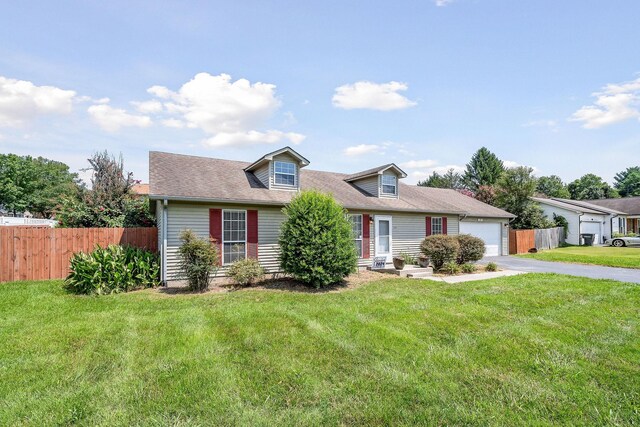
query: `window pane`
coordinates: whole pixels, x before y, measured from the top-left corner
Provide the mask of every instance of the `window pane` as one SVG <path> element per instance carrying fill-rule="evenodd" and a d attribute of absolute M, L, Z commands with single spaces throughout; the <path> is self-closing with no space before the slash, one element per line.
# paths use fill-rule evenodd
<path fill-rule="evenodd" d="M 388 253 L 389 251 L 389 237 L 387 234 L 386 236 L 380 235 L 378 239 L 379 245 L 379 251 L 382 253 Z"/>
<path fill-rule="evenodd" d="M 361 258 L 362 256 L 362 240 L 355 240 L 354 242 L 356 247 L 357 255 L 358 253 L 358 258 Z"/>
<path fill-rule="evenodd" d="M 389 221 L 383 220 L 384 221 L 379 221 L 379 235 L 382 236 L 389 236 Z"/>
<path fill-rule="evenodd" d="M 384 194 L 394 194 L 396 193 L 396 189 L 395 186 L 383 185 L 383 190 L 382 190 Z"/>

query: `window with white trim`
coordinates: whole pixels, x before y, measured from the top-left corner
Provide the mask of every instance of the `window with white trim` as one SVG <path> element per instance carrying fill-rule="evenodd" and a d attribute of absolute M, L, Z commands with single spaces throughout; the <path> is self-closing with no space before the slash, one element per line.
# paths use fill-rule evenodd
<path fill-rule="evenodd" d="M 349 214 L 348 218 L 351 223 L 353 236 L 358 256 L 358 258 L 362 258 L 363 246 L 363 216 L 360 214 Z"/>
<path fill-rule="evenodd" d="M 296 165 L 290 162 L 276 161 L 274 163 L 274 181 L 276 185 L 296 186 Z"/>
<path fill-rule="evenodd" d="M 431 220 L 431 231 L 432 235 L 443 234 L 443 230 L 442 217 L 432 217 Z"/>
<path fill-rule="evenodd" d="M 397 193 L 397 177 L 393 175 L 382 175 L 382 193 L 385 194 L 392 195 L 396 195 Z"/>
<path fill-rule="evenodd" d="M 246 259 L 246 211 L 240 210 L 223 210 L 223 240 L 222 244 L 223 254 L 223 265 L 230 264 L 238 260 Z"/>

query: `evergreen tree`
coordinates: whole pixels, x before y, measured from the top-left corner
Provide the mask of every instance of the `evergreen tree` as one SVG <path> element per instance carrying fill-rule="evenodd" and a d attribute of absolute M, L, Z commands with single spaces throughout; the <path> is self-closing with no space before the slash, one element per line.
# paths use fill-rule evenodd
<path fill-rule="evenodd" d="M 481 186 L 491 186 L 495 185 L 505 170 L 503 163 L 498 157 L 486 148 L 482 147 L 473 155 L 470 161 L 467 165 L 463 177 L 464 184 L 474 192 Z"/>
<path fill-rule="evenodd" d="M 418 182 L 419 186 L 439 188 L 458 189 L 463 189 L 462 176 L 452 168 L 442 175 L 434 171 L 426 180 Z"/>
<path fill-rule="evenodd" d="M 633 166 L 635 167 L 630 167 L 623 171 L 616 174 L 614 178 L 614 187 L 622 197 L 640 196 L 640 166 Z"/>

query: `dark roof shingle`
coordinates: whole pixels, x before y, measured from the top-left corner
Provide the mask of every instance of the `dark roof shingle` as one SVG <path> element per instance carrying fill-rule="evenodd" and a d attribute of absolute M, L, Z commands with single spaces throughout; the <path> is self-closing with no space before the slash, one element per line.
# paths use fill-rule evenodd
<path fill-rule="evenodd" d="M 150 179 L 150 196 L 157 199 L 166 198 L 177 200 L 210 201 L 281 205 L 288 203 L 296 192 L 283 190 L 269 190 L 250 172 L 243 171 L 250 163 L 244 162 L 159 152 L 150 152 L 149 157 Z M 413 186 L 399 183 L 399 199 L 379 198 L 369 195 L 352 184 L 344 181 L 348 174 L 310 170 L 305 168 L 300 170 L 300 189 L 315 189 L 330 193 L 347 209 L 464 214 L 474 216 L 504 218 L 512 218 L 512 214 L 481 202 L 452 190 Z"/>

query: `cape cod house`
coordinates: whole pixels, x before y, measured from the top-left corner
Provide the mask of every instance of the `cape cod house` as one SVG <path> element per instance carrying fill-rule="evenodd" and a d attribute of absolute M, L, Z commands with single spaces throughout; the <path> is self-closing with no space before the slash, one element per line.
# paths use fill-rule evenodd
<path fill-rule="evenodd" d="M 278 239 L 280 226 L 285 217 L 281 210 L 299 190 L 316 189 L 330 194 L 347 209 L 354 228 L 354 242 L 360 255 L 359 266 L 370 266 L 372 256 L 385 256 L 390 262 L 393 255 L 405 252 L 417 255 L 423 237 L 433 234 L 457 234 L 462 232 L 477 235 L 486 241 L 488 255 L 508 255 L 508 223 L 513 215 L 452 190 L 421 187 L 401 183 L 406 173 L 393 163 L 351 174 L 329 172 L 306 169 L 310 162 L 289 146 L 264 155 L 253 163 L 150 151 L 150 199 L 154 200 L 159 234 L 163 281 L 177 279 L 179 235 L 183 229 L 192 229 L 200 236 L 214 238 L 221 254 L 222 269 L 236 260 L 248 257 L 256 257 L 268 272 L 278 272 Z"/>

